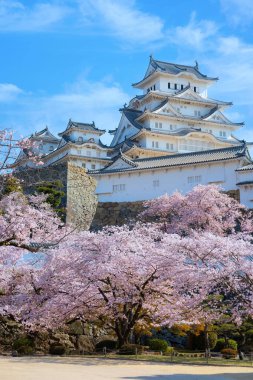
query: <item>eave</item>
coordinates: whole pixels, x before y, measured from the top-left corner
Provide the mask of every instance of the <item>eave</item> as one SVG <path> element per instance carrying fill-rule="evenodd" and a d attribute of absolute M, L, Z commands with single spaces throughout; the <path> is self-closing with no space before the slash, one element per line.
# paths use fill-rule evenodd
<path fill-rule="evenodd" d="M 157 114 L 159 113 L 153 114 L 152 112 L 146 111 L 136 119 L 136 121 L 153 119 L 156 117 L 158 117 L 166 119 L 170 119 L 180 121 L 184 121 L 201 125 L 205 124 L 209 124 L 213 126 L 222 127 L 220 126 L 225 127 L 232 130 L 237 129 L 233 127 L 241 127 L 245 124 L 243 123 L 233 123 L 229 124 L 221 123 L 217 123 L 213 121 L 201 119 L 194 118 L 189 116 L 185 117 L 185 116 L 178 117 L 170 115 L 162 114 Z"/>
<path fill-rule="evenodd" d="M 158 77 L 163 76 L 161 77 L 171 78 L 175 77 L 178 78 L 182 76 L 185 77 L 189 77 L 194 79 L 194 81 L 211 85 L 213 82 L 218 80 L 218 78 L 213 78 L 207 79 L 201 78 L 203 79 L 196 77 L 193 73 L 185 72 L 180 72 L 177 74 L 173 74 L 160 71 L 154 71 L 140 81 L 132 84 L 133 88 L 143 89 L 148 83 L 152 81 Z"/>

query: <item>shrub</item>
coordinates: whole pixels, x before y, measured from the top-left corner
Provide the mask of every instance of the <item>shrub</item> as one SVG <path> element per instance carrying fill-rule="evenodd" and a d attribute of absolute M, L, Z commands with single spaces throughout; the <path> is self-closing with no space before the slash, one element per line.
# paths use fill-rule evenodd
<path fill-rule="evenodd" d="M 231 348 L 225 348 L 221 350 L 221 352 L 224 358 L 227 359 L 236 358 L 237 354 L 237 351 Z"/>
<path fill-rule="evenodd" d="M 125 344 L 119 349 L 118 353 L 122 355 L 130 355 L 141 354 L 143 351 L 143 346 L 136 344 Z"/>
<path fill-rule="evenodd" d="M 65 352 L 65 347 L 63 345 L 57 344 L 53 344 L 50 346 L 49 353 L 52 355 L 63 355 Z"/>
<path fill-rule="evenodd" d="M 198 335 L 193 335 L 191 336 L 192 344 L 192 349 L 196 350 L 205 350 L 205 336 L 203 332 L 202 332 Z M 216 332 L 211 331 L 208 333 L 209 343 L 210 349 L 212 349 L 216 346 L 217 342 L 217 336 Z"/>
<path fill-rule="evenodd" d="M 219 338 L 221 339 L 218 339 L 215 347 L 215 351 L 220 351 L 227 348 L 230 349 L 237 350 L 237 343 L 236 341 L 232 339 L 228 339 L 226 343 L 226 340 L 223 338 Z"/>
<path fill-rule="evenodd" d="M 13 349 L 17 351 L 19 353 L 17 354 L 29 355 L 33 354 L 34 350 L 34 345 L 32 340 L 28 337 L 24 337 L 26 336 L 16 339 L 13 343 Z"/>
<path fill-rule="evenodd" d="M 159 339 L 151 339 L 150 338 L 149 343 L 150 350 L 157 351 L 159 351 L 166 352 L 168 348 L 168 344 L 165 340 Z"/>
<path fill-rule="evenodd" d="M 166 355 L 172 355 L 170 354 L 174 353 L 174 348 L 169 346 L 168 346 L 165 352 L 163 353 Z"/>
<path fill-rule="evenodd" d="M 107 339 L 109 340 L 103 340 L 97 343 L 96 346 L 96 350 L 101 350 L 105 347 L 107 348 L 105 349 L 112 350 L 116 349 L 117 345 L 117 341 L 111 340 Z"/>

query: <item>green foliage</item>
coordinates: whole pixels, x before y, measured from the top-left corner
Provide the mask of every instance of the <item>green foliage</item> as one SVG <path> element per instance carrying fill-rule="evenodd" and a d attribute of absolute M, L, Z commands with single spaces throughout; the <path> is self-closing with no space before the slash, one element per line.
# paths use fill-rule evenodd
<path fill-rule="evenodd" d="M 20 183 L 19 179 L 16 178 L 16 177 L 8 175 L 8 176 L 5 177 L 3 185 L 3 195 L 8 195 L 13 192 L 23 192 L 23 190 Z"/>
<path fill-rule="evenodd" d="M 229 339 L 221 338 L 217 340 L 217 342 L 215 346 L 215 351 L 220 351 L 224 349 L 232 349 L 237 350 L 237 342 L 235 340 L 231 339 Z"/>
<path fill-rule="evenodd" d="M 150 350 L 157 351 L 166 352 L 168 348 L 168 344 L 165 340 L 159 339 L 150 339 L 149 342 L 149 346 Z"/>
<path fill-rule="evenodd" d="M 64 355 L 66 350 L 64 346 L 59 344 L 53 344 L 50 346 L 49 353 L 52 355 Z"/>
<path fill-rule="evenodd" d="M 117 347 L 117 341 L 111 340 L 107 339 L 109 340 L 104 340 L 99 342 L 99 343 L 96 344 L 96 350 L 101 350 L 105 347 L 110 350 L 116 349 Z"/>
<path fill-rule="evenodd" d="M 170 346 L 169 345 L 164 353 L 166 355 L 170 355 L 174 352 L 174 348 Z"/>
<path fill-rule="evenodd" d="M 237 354 L 237 351 L 231 348 L 225 348 L 221 350 L 221 352 L 224 358 L 227 359 L 236 358 Z"/>
<path fill-rule="evenodd" d="M 191 337 L 191 341 L 192 349 L 203 350 L 205 350 L 205 336 L 203 331 L 197 335 L 192 335 Z M 216 346 L 217 340 L 217 333 L 213 331 L 210 331 L 208 332 L 209 346 L 211 350 Z"/>
<path fill-rule="evenodd" d="M 119 349 L 118 354 L 123 355 L 130 355 L 141 354 L 143 351 L 143 346 L 136 344 L 125 344 Z"/>
<path fill-rule="evenodd" d="M 47 200 L 46 200 L 58 214 L 59 216 L 63 217 L 65 211 L 62 205 L 63 198 L 65 197 L 65 193 L 63 190 L 63 185 L 61 181 L 60 180 L 56 180 L 54 181 L 50 181 L 46 182 L 46 181 L 42 183 L 35 188 L 38 193 L 42 193 L 47 195 Z"/>
<path fill-rule="evenodd" d="M 19 354 L 30 355 L 34 353 L 34 344 L 32 340 L 28 337 L 26 336 L 24 336 L 14 340 L 13 345 L 13 349 L 17 351 Z"/>

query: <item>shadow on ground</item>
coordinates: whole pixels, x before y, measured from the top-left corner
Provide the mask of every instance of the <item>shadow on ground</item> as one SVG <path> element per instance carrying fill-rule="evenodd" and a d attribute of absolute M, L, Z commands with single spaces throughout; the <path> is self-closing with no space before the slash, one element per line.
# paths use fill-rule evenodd
<path fill-rule="evenodd" d="M 123 377 L 120 379 L 129 380 L 246 380 L 253 379 L 253 371 L 252 374 L 248 373 L 243 374 L 241 373 L 218 373 L 205 375 L 203 374 L 172 374 L 174 373 L 163 375 L 138 376 Z"/>

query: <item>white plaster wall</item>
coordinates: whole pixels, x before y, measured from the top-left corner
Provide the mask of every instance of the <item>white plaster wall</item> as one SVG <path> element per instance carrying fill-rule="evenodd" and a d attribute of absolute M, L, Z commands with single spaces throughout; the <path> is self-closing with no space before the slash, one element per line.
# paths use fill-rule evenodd
<path fill-rule="evenodd" d="M 251 209 L 253 208 L 253 185 L 246 185 L 244 186 L 239 186 L 240 190 L 240 203 L 241 203 L 247 207 Z"/>
<path fill-rule="evenodd" d="M 253 170 L 247 170 L 243 171 L 239 171 L 237 172 L 237 176 L 238 182 L 247 181 L 253 181 Z"/>
<path fill-rule="evenodd" d="M 72 131 L 69 136 L 71 141 L 74 142 L 78 140 L 78 137 L 82 137 L 83 139 L 83 141 L 87 141 L 92 138 L 93 138 L 95 142 L 98 142 L 100 136 L 91 132 Z"/>
<path fill-rule="evenodd" d="M 238 160 L 232 162 L 216 163 L 199 165 L 187 166 L 179 168 L 156 169 L 147 171 L 141 171 L 133 173 L 123 173 L 95 176 L 98 184 L 96 191 L 100 202 L 113 202 L 136 201 L 146 200 L 154 198 L 166 193 L 171 194 L 177 190 L 183 193 L 188 193 L 198 182 L 189 183 L 188 177 L 201 177 L 201 184 L 217 183 L 221 185 L 224 190 L 232 190 L 236 189 L 236 175 L 235 170 L 240 164 Z M 120 185 L 125 184 L 125 190 L 121 191 L 113 192 L 113 185 Z M 159 186 L 154 186 L 154 181 L 159 181 Z"/>
<path fill-rule="evenodd" d="M 160 91 L 171 93 L 173 93 L 179 90 L 181 90 L 181 86 L 182 84 L 184 88 L 189 85 L 189 81 L 192 88 L 193 90 L 195 85 L 197 87 L 197 91 L 195 91 L 205 98 L 207 97 L 207 85 L 201 82 L 190 77 L 189 78 L 185 78 L 180 76 L 174 77 L 176 76 L 169 77 L 169 76 L 166 78 L 162 77 L 161 76 L 157 82 L 159 81 L 159 87 Z M 177 84 L 177 88 L 175 91 L 174 86 L 175 82 Z M 171 89 L 168 89 L 168 82 L 170 83 Z"/>

